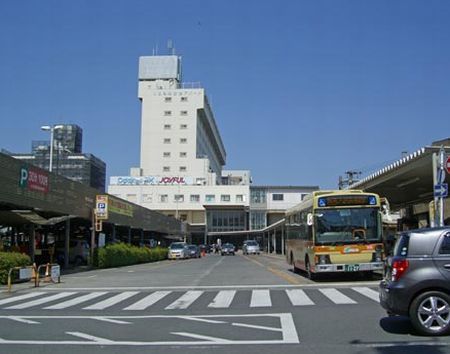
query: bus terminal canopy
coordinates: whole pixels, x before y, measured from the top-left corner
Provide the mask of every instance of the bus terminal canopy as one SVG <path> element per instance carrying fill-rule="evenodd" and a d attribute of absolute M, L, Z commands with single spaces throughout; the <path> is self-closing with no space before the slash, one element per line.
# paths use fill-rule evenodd
<path fill-rule="evenodd" d="M 65 178 L 55 173 L 49 172 L 0 152 L 0 226 L 15 226 L 27 224 L 50 225 L 74 218 L 79 218 L 91 221 L 93 210 L 96 206 L 96 198 L 100 191 L 82 184 Z M 108 195 L 111 206 L 107 223 L 148 231 L 153 231 L 165 234 L 182 234 L 182 223 L 176 219 L 119 198 L 112 195 Z"/>
<path fill-rule="evenodd" d="M 390 203 L 391 209 L 395 210 L 422 203 L 428 203 L 433 200 L 434 191 L 433 168 L 433 157 L 438 156 L 441 146 L 430 146 L 424 147 L 381 169 L 361 180 L 351 185 L 348 189 L 360 189 L 365 191 L 379 194 L 382 197 L 386 197 Z M 444 148 L 447 156 L 450 156 L 450 139 L 447 139 Z M 450 178 L 447 174 L 445 182 L 449 184 Z"/>

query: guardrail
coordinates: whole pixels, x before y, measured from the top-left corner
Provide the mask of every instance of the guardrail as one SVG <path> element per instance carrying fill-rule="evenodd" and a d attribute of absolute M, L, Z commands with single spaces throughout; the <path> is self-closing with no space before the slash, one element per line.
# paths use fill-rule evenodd
<path fill-rule="evenodd" d="M 47 282 L 60 283 L 60 268 L 59 264 L 55 263 L 49 263 L 45 264 L 40 264 L 36 271 L 36 276 L 35 287 L 39 287 L 41 278 L 40 273 L 41 269 L 45 267 L 44 282 Z"/>
<path fill-rule="evenodd" d="M 20 267 L 14 267 L 9 269 L 8 276 L 7 286 L 8 288 L 8 292 L 11 292 L 12 284 L 12 274 L 15 270 L 19 272 L 19 280 L 35 280 L 35 287 L 39 287 L 41 279 L 41 272 L 45 267 L 45 272 L 42 276 L 44 277 L 44 282 L 60 283 L 60 268 L 59 264 L 53 263 L 48 263 L 46 264 L 42 264 L 37 267 L 34 263 L 32 266 Z"/>
<path fill-rule="evenodd" d="M 19 272 L 19 278 L 20 280 L 24 280 L 28 279 L 31 280 L 36 278 L 36 269 L 35 265 L 31 265 L 33 266 L 20 267 L 16 267 L 10 268 L 9 272 L 8 273 L 8 279 L 7 284 L 8 288 L 8 292 L 10 292 L 12 287 L 12 272 L 16 270 L 20 271 Z"/>

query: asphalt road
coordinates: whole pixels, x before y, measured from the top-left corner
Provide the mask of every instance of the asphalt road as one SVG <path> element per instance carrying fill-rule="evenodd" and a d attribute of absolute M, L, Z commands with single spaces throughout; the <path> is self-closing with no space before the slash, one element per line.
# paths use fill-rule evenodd
<path fill-rule="evenodd" d="M 246 353 L 367 353 L 450 353 L 450 337 L 430 338 L 416 335 L 406 318 L 397 317 L 391 318 L 386 317 L 377 300 L 378 280 L 366 280 L 356 276 L 349 276 L 339 279 L 328 278 L 315 282 L 293 273 L 282 257 L 262 255 L 258 256 L 229 256 L 209 255 L 203 258 L 181 261 L 169 261 L 112 269 L 91 271 L 64 276 L 61 284 L 46 284 L 37 290 L 26 285 L 15 286 L 12 294 L 0 292 L 0 353 L 112 353 Z"/>

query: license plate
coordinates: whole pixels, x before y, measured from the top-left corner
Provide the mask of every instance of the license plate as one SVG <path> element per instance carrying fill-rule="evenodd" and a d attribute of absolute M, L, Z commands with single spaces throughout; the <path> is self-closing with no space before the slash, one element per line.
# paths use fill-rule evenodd
<path fill-rule="evenodd" d="M 355 264 L 353 265 L 345 265 L 345 271 L 351 272 L 355 272 L 360 270 L 359 264 Z"/>

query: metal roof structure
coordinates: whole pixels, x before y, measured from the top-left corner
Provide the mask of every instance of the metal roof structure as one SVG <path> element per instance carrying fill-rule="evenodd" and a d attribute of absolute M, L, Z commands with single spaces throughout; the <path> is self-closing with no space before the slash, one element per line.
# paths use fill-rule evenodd
<path fill-rule="evenodd" d="M 426 203 L 433 200 L 434 187 L 433 172 L 433 157 L 439 153 L 441 146 L 437 146 L 433 145 L 424 147 L 390 164 L 348 187 L 348 189 L 361 189 L 368 192 L 376 193 L 383 197 L 387 198 L 392 209 L 395 210 L 421 203 Z M 447 156 L 450 156 L 450 146 L 443 146 Z M 450 182 L 450 178 L 447 174 L 445 182 Z"/>

